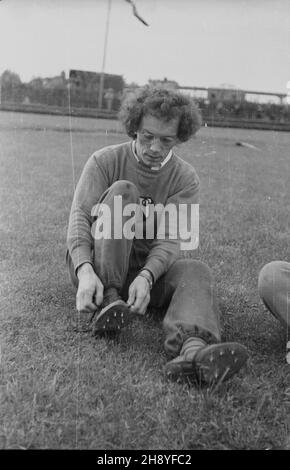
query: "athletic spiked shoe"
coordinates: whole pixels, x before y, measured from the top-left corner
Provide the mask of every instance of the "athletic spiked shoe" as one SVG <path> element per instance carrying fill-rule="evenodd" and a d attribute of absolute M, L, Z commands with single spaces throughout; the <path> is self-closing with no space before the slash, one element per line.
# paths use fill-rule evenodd
<path fill-rule="evenodd" d="M 175 380 L 187 378 L 201 385 L 205 385 L 209 386 L 224 382 L 236 374 L 247 361 L 248 355 L 246 348 L 238 343 L 219 343 L 200 348 L 195 354 L 193 360 L 186 360 L 184 356 L 179 356 L 166 364 L 165 368 L 165 372 L 168 378 Z"/>
<path fill-rule="evenodd" d="M 122 300 L 118 294 L 116 289 L 111 288 L 105 291 L 104 299 L 100 311 L 96 313 L 92 320 L 93 326 L 93 333 L 98 333 L 108 331 L 112 332 L 113 331 L 118 332 L 122 328 L 128 325 L 128 324 L 132 318 L 132 314 L 127 304 Z"/>

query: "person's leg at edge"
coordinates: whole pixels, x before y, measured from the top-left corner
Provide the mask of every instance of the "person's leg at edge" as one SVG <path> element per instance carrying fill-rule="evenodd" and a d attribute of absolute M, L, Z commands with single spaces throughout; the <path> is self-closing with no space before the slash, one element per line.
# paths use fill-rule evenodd
<path fill-rule="evenodd" d="M 198 260 L 177 260 L 163 277 L 157 282 L 152 291 L 151 300 L 151 305 L 159 308 L 163 306 L 167 309 L 163 322 L 163 326 L 165 334 L 165 350 L 170 360 L 166 365 L 165 372 L 170 378 L 178 378 L 182 376 L 197 378 L 200 382 L 211 383 L 228 379 L 237 372 L 246 361 L 247 355 L 245 347 L 237 343 L 221 343 L 220 322 L 220 315 L 215 296 L 211 274 L 208 266 Z"/>
<path fill-rule="evenodd" d="M 272 261 L 264 266 L 259 273 L 258 286 L 259 295 L 267 308 L 280 322 L 286 328 L 290 329 L 290 263 L 283 261 Z"/>

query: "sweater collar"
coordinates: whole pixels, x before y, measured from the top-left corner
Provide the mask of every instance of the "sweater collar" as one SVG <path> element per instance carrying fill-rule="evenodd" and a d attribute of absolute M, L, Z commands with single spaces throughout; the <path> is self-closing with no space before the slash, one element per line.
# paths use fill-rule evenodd
<path fill-rule="evenodd" d="M 171 149 L 166 157 L 161 163 L 159 166 L 155 166 L 150 167 L 151 170 L 156 171 L 160 170 L 171 158 L 173 153 Z M 137 161 L 137 162 L 141 163 L 136 151 L 136 142 L 134 139 L 132 142 L 132 151 L 134 156 Z"/>

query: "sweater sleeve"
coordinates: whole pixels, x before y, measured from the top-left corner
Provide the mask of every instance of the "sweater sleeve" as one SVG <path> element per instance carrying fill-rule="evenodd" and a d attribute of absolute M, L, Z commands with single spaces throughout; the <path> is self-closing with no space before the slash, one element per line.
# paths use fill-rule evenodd
<path fill-rule="evenodd" d="M 144 268 L 148 269 L 153 275 L 155 281 L 167 271 L 178 258 L 180 254 L 180 242 L 181 242 L 178 223 L 172 227 L 172 221 L 168 221 L 168 217 L 162 218 L 164 215 L 164 210 L 161 216 L 161 220 L 164 225 L 163 234 L 162 238 L 156 237 L 152 243 L 151 248 L 146 260 Z M 166 206 L 167 207 L 171 206 L 176 208 L 175 214 L 179 215 L 180 204 L 184 204 L 187 209 L 187 220 L 188 226 L 191 226 L 191 205 L 199 203 L 199 180 L 195 172 L 194 173 L 190 172 L 186 177 L 181 188 L 167 199 Z"/>
<path fill-rule="evenodd" d="M 92 264 L 92 260 L 93 238 L 91 234 L 92 219 L 91 212 L 95 204 L 97 204 L 101 196 L 109 186 L 105 171 L 98 165 L 94 153 L 86 163 L 76 188 L 70 213 L 67 237 L 67 246 L 73 262 L 75 272 L 81 264 L 88 262 Z"/>

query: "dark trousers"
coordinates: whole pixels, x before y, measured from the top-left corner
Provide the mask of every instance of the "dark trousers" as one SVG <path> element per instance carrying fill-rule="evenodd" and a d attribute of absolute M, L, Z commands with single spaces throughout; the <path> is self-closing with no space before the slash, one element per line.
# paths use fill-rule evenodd
<path fill-rule="evenodd" d="M 190 259 L 178 259 L 163 276 L 159 278 L 153 287 L 149 306 L 166 311 L 163 321 L 163 326 L 165 334 L 165 350 L 169 357 L 174 357 L 178 355 L 184 341 L 190 337 L 200 337 L 208 343 L 220 342 L 220 334 L 219 310 L 216 302 L 211 274 L 207 265 L 199 261 Z M 117 287 L 122 298 L 126 301 L 128 297 L 128 289 L 131 283 L 145 263 L 146 259 L 136 255 L 135 244 L 141 240 L 130 240 L 125 237 L 117 238 L 104 238 L 94 239 L 93 264 L 95 271 L 104 284 L 104 288 L 111 286 Z M 123 205 L 130 203 L 139 204 L 139 195 L 136 187 L 128 181 L 117 181 L 102 196 L 100 202 L 107 205 L 110 209 L 113 218 L 114 196 L 122 196 Z M 67 252 L 67 262 L 72 282 L 76 288 L 79 282 L 70 256 Z M 127 221 L 123 218 L 122 223 Z"/>

